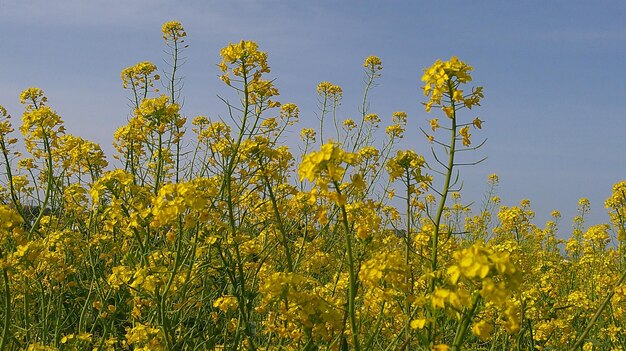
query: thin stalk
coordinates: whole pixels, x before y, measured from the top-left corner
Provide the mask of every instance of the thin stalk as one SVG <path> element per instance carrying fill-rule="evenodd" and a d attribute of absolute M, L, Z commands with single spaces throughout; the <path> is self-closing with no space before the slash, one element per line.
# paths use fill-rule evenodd
<path fill-rule="evenodd" d="M 457 329 L 454 342 L 452 347 L 452 351 L 457 351 L 461 350 L 461 347 L 466 336 L 468 329 L 470 323 L 478 305 L 480 299 L 480 295 L 476 294 L 473 299 L 472 304 L 465 317 Z"/>
<path fill-rule="evenodd" d="M 11 300 L 9 281 L 7 270 L 5 267 L 1 270 L 3 271 L 4 291 L 5 306 L 4 307 L 4 318 L 3 325 L 2 338 L 0 341 L 0 351 L 4 351 L 7 347 L 10 331 L 11 309 Z"/>
<path fill-rule="evenodd" d="M 51 193 L 53 188 L 52 183 L 54 181 L 53 172 L 53 164 L 52 153 L 47 133 L 43 132 L 44 147 L 47 157 L 47 185 L 43 203 L 40 207 L 39 213 L 29 232 L 32 235 L 33 232 L 37 231 L 41 220 L 44 214 L 46 208 L 50 200 Z"/>
<path fill-rule="evenodd" d="M 287 260 L 288 268 L 289 272 L 294 272 L 294 266 L 293 261 L 288 243 L 286 230 L 285 230 L 281 215 L 280 214 L 277 203 L 271 184 L 267 175 L 266 176 L 265 168 L 262 161 L 259 160 L 260 169 L 263 175 L 263 178 L 267 186 L 268 192 L 272 205 L 274 215 L 278 225 L 278 228 L 281 233 L 282 239 L 282 243 L 285 253 Z"/>
<path fill-rule="evenodd" d="M 574 345 L 570 349 L 570 351 L 574 351 L 578 349 L 582 345 L 590 331 L 606 307 L 609 303 L 615 292 L 613 288 L 605 298 L 601 305 L 599 307 L 594 315 L 583 332 L 579 337 Z M 626 272 L 624 272 L 615 286 L 620 286 L 626 279 Z"/>
<path fill-rule="evenodd" d="M 411 177 L 409 168 L 406 168 L 406 175 L 407 195 L 406 199 L 407 213 L 407 223 L 405 237 L 405 264 L 410 267 L 411 241 L 412 219 L 411 192 Z M 410 318 L 408 318 L 411 314 L 411 303 L 407 297 L 405 304 L 405 313 L 407 317 L 405 322 L 405 349 L 408 351 L 411 349 L 411 337 Z M 409 294 L 411 294 L 413 289 L 413 283 L 411 277 L 407 275 L 406 280 L 408 286 L 410 283 Z"/>
<path fill-rule="evenodd" d="M 171 99 L 172 103 L 176 102 L 175 90 L 176 88 L 176 79 L 175 77 L 178 66 L 178 57 L 179 53 L 178 44 L 178 40 L 174 40 L 173 57 L 173 64 L 171 78 L 170 83 L 170 87 Z M 176 169 L 175 173 L 176 183 L 180 182 L 179 181 L 180 163 L 180 152 L 181 148 L 180 143 L 181 143 L 180 139 L 178 135 L 180 131 L 180 129 L 176 123 L 176 163 L 175 167 Z"/>
<path fill-rule="evenodd" d="M 361 110 L 362 114 L 361 119 L 353 148 L 353 151 L 357 150 L 363 143 L 360 143 L 364 125 L 365 119 L 366 114 L 367 116 L 367 99 L 369 91 L 373 84 L 374 78 L 375 78 L 373 73 L 372 75 L 368 75 L 369 78 L 366 85 L 363 97 Z"/>
<path fill-rule="evenodd" d="M 446 176 L 441 194 L 441 198 L 438 207 L 435 219 L 432 248 L 431 265 L 431 271 L 435 272 L 438 267 L 437 257 L 438 253 L 438 248 L 439 230 L 444 209 L 452 177 L 456 147 L 456 134 L 457 130 L 456 115 L 456 107 L 454 101 L 451 99 L 451 106 L 453 110 L 453 114 L 451 118 L 451 135 L 449 152 L 448 163 L 446 170 Z M 431 294 L 434 290 L 435 280 L 432 276 L 429 286 L 429 291 Z M 453 88 L 450 82 L 448 84 L 450 97 L 453 93 Z"/>
<path fill-rule="evenodd" d="M 163 166 L 162 143 L 163 145 L 162 138 L 162 134 L 160 131 L 158 134 L 158 147 L 157 154 L 158 152 L 157 159 L 157 167 L 155 177 L 155 182 L 154 191 L 155 195 L 159 195 L 158 194 L 160 183 L 159 185 Z"/>
<path fill-rule="evenodd" d="M 245 62 L 242 62 L 242 74 L 244 90 L 244 106 L 241 126 L 237 141 L 235 145 L 224 176 L 224 184 L 222 189 L 226 189 L 226 200 L 228 211 L 228 218 L 230 230 L 234 237 L 237 232 L 237 224 L 235 218 L 235 213 L 232 190 L 232 176 L 238 157 L 238 150 L 242 142 L 245 131 L 246 123 L 249 116 L 250 102 L 248 77 Z M 239 292 L 238 307 L 240 311 L 240 317 L 236 333 L 236 338 L 239 339 L 242 323 L 245 324 L 244 329 L 250 338 L 250 350 L 257 350 L 252 340 L 252 334 L 249 329 L 248 325 L 249 319 L 246 300 L 247 296 L 245 284 L 245 276 L 243 268 L 243 264 L 238 245 L 235 245 L 236 263 L 238 276 L 236 280 L 239 287 Z M 238 345 L 238 339 L 233 343 L 235 349 Z M 241 318 L 245 318 L 242 322 Z"/>
<path fill-rule="evenodd" d="M 12 202 L 15 208 L 21 216 L 23 220 L 26 220 L 24 212 L 20 202 L 17 196 L 13 182 L 13 178 L 10 163 L 8 156 L 8 150 L 3 135 L 0 139 L 0 144 L 5 162 L 8 183 Z"/>
<path fill-rule="evenodd" d="M 322 105 L 322 111 L 320 119 L 320 141 L 323 145 L 324 141 L 323 136 L 324 120 L 326 112 L 327 102 L 327 95 L 325 95 L 324 98 Z"/>
<path fill-rule="evenodd" d="M 450 145 L 448 155 L 448 163 L 446 168 L 445 179 L 442 192 L 441 193 L 441 197 L 435 218 L 434 231 L 432 239 L 431 260 L 431 271 L 432 275 L 429 282 L 428 293 L 433 294 L 435 287 L 435 279 L 434 272 L 436 272 L 438 265 L 437 259 L 438 253 L 439 230 L 447 196 L 448 194 L 453 172 L 455 151 L 456 151 L 456 135 L 457 131 L 456 114 L 456 107 L 453 99 L 452 98 L 454 89 L 452 82 L 448 81 L 448 93 L 451 99 L 451 106 L 453 111 L 451 119 L 452 125 L 450 129 L 451 134 L 450 141 Z M 434 333 L 434 323 L 432 320 L 429 324 L 429 342 L 433 343 Z"/>
<path fill-rule="evenodd" d="M 358 328 L 355 315 L 355 303 L 357 291 L 356 273 L 354 267 L 354 257 L 352 247 L 352 241 L 351 232 L 347 217 L 347 213 L 344 205 L 341 205 L 342 221 L 345 232 L 345 238 L 346 250 L 348 259 L 349 279 L 348 304 L 348 318 L 350 322 L 351 332 L 355 351 L 360 351 L 360 347 L 358 335 Z M 335 180 L 334 185 L 340 199 L 342 197 L 339 185 Z"/>

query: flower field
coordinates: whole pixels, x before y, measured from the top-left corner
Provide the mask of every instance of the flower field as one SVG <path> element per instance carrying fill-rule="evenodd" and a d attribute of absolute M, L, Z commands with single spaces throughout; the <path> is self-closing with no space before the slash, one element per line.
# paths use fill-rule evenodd
<path fill-rule="evenodd" d="M 464 161 L 483 145 L 483 120 L 474 116 L 484 96 L 482 87 L 472 85 L 473 67 L 455 57 L 434 63 L 423 71 L 421 102 L 431 118 L 421 130 L 408 130 L 406 112 L 381 117 L 368 110 L 368 99 L 383 71 L 383 63 L 376 55 L 364 59 L 364 91 L 358 119 L 340 120 L 336 112 L 342 100 L 343 88 L 326 81 L 317 86 L 319 127 L 301 129 L 299 154 L 285 146 L 286 132 L 296 130 L 300 111 L 296 104 L 278 101 L 279 94 L 266 55 L 255 42 L 243 41 L 223 47 L 219 64 L 224 89 L 238 97 L 235 103 L 224 100 L 229 118 L 185 117 L 182 112 L 180 65 L 187 34 L 179 22 L 168 22 L 161 27 L 170 69 L 161 71 L 152 62 L 142 62 L 121 71 L 122 84 L 133 106 L 132 115 L 112 136 L 116 153 L 109 160 L 98 144 L 66 133 L 62 119 L 40 88 L 26 88 L 19 97 L 25 109 L 19 123 L 0 105 L 0 350 L 356 350 L 626 350 L 626 180 L 616 184 L 605 204 L 611 222 L 592 226 L 585 225 L 590 201 L 581 198 L 571 234 L 557 235 L 558 211 L 544 227 L 537 226 L 528 200 L 512 207 L 502 206 L 497 195 L 498 176 L 487 179 L 487 202 L 469 207 L 461 194 L 460 172 L 482 160 Z M 405 132 L 423 136 L 433 147 L 422 154 L 397 147 Z"/>

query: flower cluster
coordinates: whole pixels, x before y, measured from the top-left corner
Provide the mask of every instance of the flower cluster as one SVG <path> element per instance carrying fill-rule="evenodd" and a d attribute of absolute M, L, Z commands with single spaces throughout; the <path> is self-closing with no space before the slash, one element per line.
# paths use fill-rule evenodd
<path fill-rule="evenodd" d="M 425 70 L 421 80 L 426 84 L 423 86 L 424 95 L 430 98 L 429 102 L 425 103 L 427 112 L 434 105 L 441 105 L 443 97 L 445 96 L 451 99 L 451 102 L 464 102 L 463 91 L 458 89 L 459 85 L 472 81 L 470 73 L 474 68 L 461 61 L 456 57 L 453 56 L 449 61 L 445 61 L 438 60 L 429 68 Z M 477 104 L 472 102 L 469 106 Z M 445 113 L 450 117 L 449 113 Z"/>
<path fill-rule="evenodd" d="M 177 21 L 171 21 L 163 24 L 162 27 L 163 39 L 167 41 L 177 42 L 178 41 L 184 42 L 184 40 L 180 40 L 188 35 L 187 34 L 184 29 L 181 23 Z"/>
<path fill-rule="evenodd" d="M 337 144 L 332 141 L 323 145 L 319 151 L 309 153 L 302 161 L 298 170 L 298 173 L 301 181 L 305 179 L 315 182 L 319 185 L 331 182 L 339 182 L 342 180 L 346 170 L 342 164 L 352 165 L 356 159 L 356 155 L 352 153 L 346 152 Z"/>
<path fill-rule="evenodd" d="M 136 65 L 123 69 L 120 76 L 125 89 L 130 87 L 139 91 L 146 90 L 154 87 L 154 82 L 160 79 L 159 75 L 154 73 L 157 71 L 156 65 L 148 61 L 138 62 Z"/>
<path fill-rule="evenodd" d="M 340 100 L 343 94 L 343 91 L 341 87 L 333 84 L 327 81 L 323 81 L 318 84 L 317 89 L 318 95 L 325 98 L 336 101 Z"/>

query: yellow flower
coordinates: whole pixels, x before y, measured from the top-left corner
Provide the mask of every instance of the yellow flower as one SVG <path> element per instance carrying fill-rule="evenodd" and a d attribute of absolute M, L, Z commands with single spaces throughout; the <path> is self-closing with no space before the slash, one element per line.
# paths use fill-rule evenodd
<path fill-rule="evenodd" d="M 493 173 L 493 174 L 488 175 L 488 180 L 489 184 L 494 185 L 498 184 L 499 182 L 499 178 L 497 174 Z"/>
<path fill-rule="evenodd" d="M 471 134 L 469 132 L 469 126 L 464 126 L 459 130 L 459 134 L 462 138 L 463 145 L 467 147 L 468 146 L 471 144 L 470 138 Z"/>
<path fill-rule="evenodd" d="M 448 299 L 451 294 L 450 290 L 442 288 L 437 287 L 434 292 L 431 298 L 432 303 L 433 307 L 438 308 L 444 308 L 446 300 Z"/>
<path fill-rule="evenodd" d="M 236 310 L 238 303 L 238 299 L 234 296 L 223 296 L 216 299 L 213 303 L 213 307 L 215 307 L 223 311 L 223 312 L 227 312 L 230 310 Z"/>
<path fill-rule="evenodd" d="M 298 106 L 292 103 L 286 103 L 282 105 L 281 106 L 280 118 L 286 120 L 290 121 L 290 124 L 298 120 L 299 113 L 299 109 Z"/>
<path fill-rule="evenodd" d="M 47 346 L 42 344 L 38 342 L 33 342 L 35 343 L 30 344 L 26 350 L 27 351 L 56 351 L 59 350 L 55 347 L 51 346 Z"/>
<path fill-rule="evenodd" d="M 395 124 L 387 126 L 385 131 L 387 135 L 391 138 L 402 138 L 405 130 L 403 126 L 399 124 Z"/>
<path fill-rule="evenodd" d="M 610 241 L 610 236 L 608 232 L 610 228 L 608 224 L 599 224 L 601 225 L 596 225 L 589 227 L 587 231 L 584 234 L 584 239 L 598 246 L 603 248 L 605 244 Z"/>
<path fill-rule="evenodd" d="M 382 62 L 379 57 L 375 56 L 368 56 L 365 60 L 363 66 L 373 72 L 382 70 Z"/>
<path fill-rule="evenodd" d="M 410 327 L 414 329 L 423 329 L 427 322 L 427 319 L 423 318 L 419 318 L 419 319 L 412 320 L 410 323 Z"/>
<path fill-rule="evenodd" d="M 448 61 L 442 62 L 441 60 L 437 60 L 430 68 L 424 70 L 424 74 L 421 80 L 426 83 L 424 87 L 425 93 L 426 96 L 431 95 L 437 100 L 443 95 L 444 90 L 447 90 L 447 85 L 449 80 L 454 80 L 460 83 L 465 83 L 471 81 L 472 79 L 468 73 L 474 69 L 454 56 Z"/>
<path fill-rule="evenodd" d="M 426 177 L 421 173 L 426 164 L 425 160 L 422 156 L 418 155 L 412 150 L 398 150 L 396 156 L 387 161 L 386 168 L 391 180 L 392 181 L 400 178 L 406 181 L 407 174 L 411 176 L 413 181 L 418 182 L 426 181 Z"/>
<path fill-rule="evenodd" d="M 394 123 L 398 123 L 404 125 L 405 125 L 407 120 L 407 116 L 406 112 L 400 111 L 395 111 L 392 116 L 392 120 Z"/>
<path fill-rule="evenodd" d="M 120 76 L 122 80 L 124 89 L 130 86 L 136 89 L 140 90 L 149 88 L 154 86 L 153 82 L 160 79 L 159 74 L 151 75 L 157 70 L 157 66 L 152 63 L 147 61 L 142 61 L 133 66 L 125 68 L 121 73 Z"/>
<path fill-rule="evenodd" d="M 430 125 L 433 132 L 438 128 L 440 128 L 440 126 L 437 118 L 434 118 L 430 120 Z"/>
<path fill-rule="evenodd" d="M 107 280 L 108 284 L 115 289 L 119 289 L 123 285 L 127 284 L 133 276 L 133 271 L 130 267 L 124 266 L 118 266 L 112 268 L 112 273 Z"/>
<path fill-rule="evenodd" d="M 63 344 L 64 344 L 73 339 L 74 338 L 74 334 L 67 334 L 69 335 L 65 335 L 61 338 L 60 342 Z"/>
<path fill-rule="evenodd" d="M 315 142 L 315 138 L 316 134 L 315 130 L 311 128 L 303 128 L 300 133 L 300 137 L 303 141 L 308 142 Z"/>
<path fill-rule="evenodd" d="M 169 97 L 162 95 L 156 98 L 143 99 L 139 107 L 135 112 L 137 116 L 144 118 L 154 125 L 159 126 L 168 124 L 175 121 L 177 116 L 179 115 L 180 106 L 178 104 L 169 102 Z"/>
<path fill-rule="evenodd" d="M 366 185 L 366 184 L 364 181 L 363 177 L 360 173 L 356 173 L 350 176 L 352 184 L 355 188 L 361 190 L 365 189 Z"/>
<path fill-rule="evenodd" d="M 6 205 L 0 204 L 0 231 L 7 231 L 12 229 L 15 227 L 20 226 L 24 222 L 22 218 L 16 210 Z"/>
<path fill-rule="evenodd" d="M 484 341 L 488 340 L 491 336 L 493 332 L 493 328 L 492 324 L 484 320 L 482 320 L 473 324 L 472 329 L 472 333 L 480 338 L 480 339 Z"/>
<path fill-rule="evenodd" d="M 44 95 L 44 91 L 39 88 L 35 87 L 31 87 L 24 90 L 20 95 L 20 103 L 24 104 L 31 103 L 35 105 L 39 105 L 46 102 L 47 99 Z"/>
<path fill-rule="evenodd" d="M 126 342 L 131 345 L 136 344 L 141 344 L 145 343 L 150 342 L 151 339 L 159 337 L 161 333 L 160 329 L 156 328 L 153 328 L 149 325 L 136 322 L 133 328 L 127 327 L 126 338 Z"/>
<path fill-rule="evenodd" d="M 259 73 L 269 73 L 270 71 L 269 67 L 267 64 L 267 53 L 258 50 L 258 43 L 251 41 L 245 41 L 243 40 L 235 44 L 231 43 L 220 51 L 220 55 L 223 59 L 221 63 L 218 65 L 223 72 L 227 71 L 230 65 L 235 65 L 232 70 L 232 73 L 236 76 L 241 77 L 245 72 L 241 69 L 241 65 L 246 66 L 246 73 L 253 75 L 255 70 Z"/>
<path fill-rule="evenodd" d="M 349 131 L 355 128 L 356 128 L 356 123 L 351 119 L 347 119 L 345 120 L 344 120 L 343 124 L 346 128 Z"/>
<path fill-rule="evenodd" d="M 365 121 L 373 124 L 378 123 L 380 123 L 380 119 L 377 114 L 367 114 L 364 118 Z"/>
<path fill-rule="evenodd" d="M 320 96 L 336 100 L 340 99 L 342 96 L 343 92 L 342 88 L 327 81 L 324 81 L 319 83 L 317 87 L 317 91 Z"/>
<path fill-rule="evenodd" d="M 312 152 L 305 156 L 298 170 L 300 181 L 307 179 L 310 181 L 315 181 L 328 178 L 326 179 L 330 181 L 341 181 L 346 169 L 341 166 L 342 163 L 353 164 L 356 159 L 356 154 L 343 151 L 337 144 L 331 142 L 323 145 L 319 152 Z"/>
<path fill-rule="evenodd" d="M 482 124 L 484 122 L 477 117 L 472 121 L 473 126 L 477 128 L 477 129 L 481 129 L 482 128 Z"/>
<path fill-rule="evenodd" d="M 163 24 L 162 27 L 163 38 L 167 41 L 177 41 L 181 38 L 185 37 L 187 35 L 181 23 L 177 21 L 171 21 Z M 181 41 L 182 42 L 185 40 Z"/>

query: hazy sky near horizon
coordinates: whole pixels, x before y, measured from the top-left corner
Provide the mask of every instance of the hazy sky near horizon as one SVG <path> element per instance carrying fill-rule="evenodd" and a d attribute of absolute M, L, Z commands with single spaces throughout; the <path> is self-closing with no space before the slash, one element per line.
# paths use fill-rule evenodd
<path fill-rule="evenodd" d="M 425 100 L 420 90 L 422 70 L 437 60 L 455 55 L 474 67 L 474 84 L 484 86 L 485 96 L 482 105 L 465 117 L 485 119 L 484 129 L 474 135 L 489 139 L 476 156 L 489 158 L 478 166 L 462 169 L 466 200 L 482 201 L 488 174 L 497 173 L 501 181 L 498 191 L 505 205 L 516 205 L 522 198 L 530 199 L 540 225 L 547 220 L 552 209 L 562 211 L 562 235 L 567 235 L 580 196 L 590 198 L 593 210 L 588 224 L 607 221 L 603 204 L 613 184 L 626 178 L 626 83 L 624 66 L 626 58 L 626 1 L 392 1 L 269 1 L 235 0 L 227 1 L 101 0 L 0 0 L 0 104 L 7 108 L 17 121 L 23 110 L 18 101 L 19 93 L 29 85 L 44 89 L 53 108 L 64 118 L 69 132 L 96 141 L 111 155 L 112 132 L 125 123 L 131 111 L 119 77 L 120 70 L 146 59 L 162 67 L 165 54 L 160 29 L 164 21 L 179 20 L 188 32 L 187 61 L 181 72 L 185 77 L 183 114 L 191 118 L 199 114 L 213 116 L 225 114 L 226 109 L 217 96 L 228 91 L 218 78 L 219 50 L 230 42 L 254 39 L 268 55 L 273 77 L 281 93 L 280 101 L 299 104 L 303 125 L 316 120 L 316 85 L 321 81 L 330 81 L 341 86 L 345 93 L 339 116 L 353 118 L 359 114 L 359 104 L 363 91 L 363 58 L 377 54 L 383 61 L 383 76 L 371 94 L 370 109 L 388 122 L 393 111 L 407 111 L 411 123 L 403 144 L 428 157 L 430 147 L 417 128 L 427 126 L 427 119 L 440 116 L 426 114 L 420 103 Z"/>

